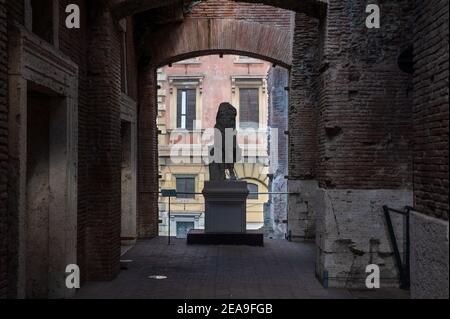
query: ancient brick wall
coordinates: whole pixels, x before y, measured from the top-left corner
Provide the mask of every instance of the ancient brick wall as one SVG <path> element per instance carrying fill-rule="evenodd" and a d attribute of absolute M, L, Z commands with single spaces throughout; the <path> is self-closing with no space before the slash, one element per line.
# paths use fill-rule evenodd
<path fill-rule="evenodd" d="M 415 207 L 419 212 L 447 220 L 449 211 L 448 196 L 449 181 L 448 177 L 449 133 L 449 93 L 448 84 L 449 69 L 448 52 L 449 2 L 445 0 L 434 0 L 432 1 L 416 1 L 414 41 L 414 59 L 415 65 L 414 88 L 414 185 Z"/>
<path fill-rule="evenodd" d="M 158 197 L 159 185 L 158 178 L 159 174 L 158 167 L 158 134 L 156 122 L 157 116 L 157 86 L 156 69 L 151 67 L 147 67 L 140 70 L 139 81 L 139 97 L 138 142 L 138 189 L 137 228 L 138 237 L 143 238 L 149 238 L 158 236 L 159 213 L 158 208 Z"/>
<path fill-rule="evenodd" d="M 157 67 L 195 56 L 222 53 L 227 54 L 242 54 L 270 61 L 288 68 L 291 64 L 291 40 L 289 34 L 275 27 L 267 26 L 258 23 L 228 19 L 208 19 L 186 18 L 182 24 L 162 26 L 157 32 L 149 34 L 146 43 L 148 43 L 147 53 L 151 58 L 151 63 Z"/>
<path fill-rule="evenodd" d="M 413 5 L 411 0 L 385 2 L 381 6 L 383 24 L 380 29 L 368 29 L 365 24 L 365 2 L 349 0 L 330 1 L 328 6 L 327 31 L 321 68 L 320 116 L 318 129 L 319 147 L 319 161 L 318 174 L 321 186 L 332 188 L 410 188 L 412 183 L 412 154 L 411 150 L 412 130 L 412 76 L 399 70 L 397 62 L 399 54 L 412 43 L 411 20 Z"/>
<path fill-rule="evenodd" d="M 320 189 L 307 200 L 315 212 L 317 253 L 316 275 L 322 280 L 327 280 L 329 287 L 364 287 L 364 274 L 366 265 L 379 258 L 382 285 L 397 285 L 397 273 L 382 208 L 383 204 L 400 210 L 412 203 L 412 75 L 401 70 L 398 63 L 399 56 L 412 42 L 412 17 L 413 3 L 409 0 L 381 3 L 380 7 L 382 14 L 382 24 L 380 29 L 370 29 L 366 27 L 365 2 L 353 0 L 338 0 L 329 2 L 321 47 L 323 47 L 322 59 L 319 70 L 318 123 L 318 155 L 317 177 Z M 402 230 L 404 222 L 397 215 L 393 222 L 396 228 Z M 403 242 L 404 230 L 397 233 L 397 241 Z"/>
<path fill-rule="evenodd" d="M 7 21 L 5 0 L 0 0 L 0 299 L 5 298 L 7 294 L 7 194 L 7 182 L 8 138 L 8 123 L 7 92 L 8 83 L 7 78 L 8 69 L 7 68 L 8 59 L 7 52 Z"/>
<path fill-rule="evenodd" d="M 188 17 L 199 18 L 212 18 L 225 19 L 223 18 L 251 21 L 274 26 L 291 32 L 292 22 L 294 16 L 293 12 L 279 8 L 260 4 L 244 3 L 239 3 L 227 0 L 209 0 L 193 4 L 187 15 Z"/>

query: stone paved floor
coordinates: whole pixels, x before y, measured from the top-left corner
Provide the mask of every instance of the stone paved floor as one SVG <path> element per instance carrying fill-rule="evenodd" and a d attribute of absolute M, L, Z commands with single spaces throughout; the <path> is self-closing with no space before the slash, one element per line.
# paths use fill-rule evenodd
<path fill-rule="evenodd" d="M 278 240 L 266 240 L 265 247 L 231 246 L 187 246 L 184 239 L 172 239 L 172 245 L 167 246 L 167 238 L 161 238 L 139 241 L 135 247 L 126 252 L 122 259 L 134 260 L 119 275 L 115 280 L 108 282 L 91 282 L 84 285 L 77 293 L 77 298 L 159 298 L 163 299 L 176 298 L 184 299 L 213 298 L 247 298 L 266 299 L 299 298 L 402 298 L 408 297 L 403 291 L 396 289 L 372 291 L 350 291 L 346 289 L 324 289 L 314 275 L 314 244 L 294 243 Z M 168 279 L 158 280 L 147 278 L 154 275 L 166 275 Z"/>

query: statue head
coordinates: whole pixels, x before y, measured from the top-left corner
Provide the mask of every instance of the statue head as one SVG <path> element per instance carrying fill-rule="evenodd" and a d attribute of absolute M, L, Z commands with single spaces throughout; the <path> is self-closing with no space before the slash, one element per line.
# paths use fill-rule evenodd
<path fill-rule="evenodd" d="M 218 112 L 216 118 L 216 127 L 220 129 L 223 128 L 236 128 L 236 120 L 237 112 L 235 108 L 229 103 L 228 102 L 224 102 L 220 104 Z"/>

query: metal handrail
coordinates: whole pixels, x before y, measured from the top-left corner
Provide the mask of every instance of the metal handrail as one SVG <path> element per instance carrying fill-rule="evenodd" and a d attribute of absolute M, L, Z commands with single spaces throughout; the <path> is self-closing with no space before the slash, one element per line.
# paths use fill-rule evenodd
<path fill-rule="evenodd" d="M 263 195 L 299 195 L 302 193 L 298 192 L 249 192 L 250 195 L 254 195 L 258 194 Z M 177 194 L 186 195 L 203 195 L 203 193 L 201 192 L 176 192 Z M 146 194 L 160 194 L 163 192 L 161 191 L 139 191 L 139 193 Z"/>
<path fill-rule="evenodd" d="M 399 273 L 400 281 L 400 288 L 405 289 L 410 289 L 410 241 L 409 222 L 410 212 L 412 208 L 408 206 L 405 207 L 405 211 L 394 209 L 384 205 L 383 209 L 386 221 L 388 228 L 390 240 L 394 251 L 394 255 L 397 268 Z M 405 261 L 402 261 L 401 257 L 391 218 L 390 212 L 396 213 L 405 216 L 406 220 L 406 234 Z"/>

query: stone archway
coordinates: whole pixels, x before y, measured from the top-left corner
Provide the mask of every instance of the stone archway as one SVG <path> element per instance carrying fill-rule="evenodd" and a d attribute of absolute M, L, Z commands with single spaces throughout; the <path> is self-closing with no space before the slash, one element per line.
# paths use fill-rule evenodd
<path fill-rule="evenodd" d="M 174 26 L 170 25 L 159 29 L 157 33 L 151 34 L 151 44 L 145 48 L 153 66 L 160 66 L 184 59 L 202 55 L 215 54 L 243 54 L 275 63 L 289 69 L 292 63 L 291 40 L 288 34 L 278 28 L 257 23 L 232 19 L 206 19 L 186 18 L 182 24 Z"/>
<path fill-rule="evenodd" d="M 268 61 L 280 66 L 290 69 L 292 62 L 292 40 L 287 32 L 275 27 L 264 25 L 260 23 L 231 19 L 207 19 L 187 18 L 180 24 L 164 26 L 154 33 L 148 35 L 147 45 L 143 47 L 144 53 L 150 62 L 146 69 L 141 72 L 140 80 L 141 92 L 139 107 L 139 121 L 138 192 L 138 219 L 139 237 L 150 237 L 157 236 L 158 230 L 158 218 L 157 195 L 154 187 L 158 185 L 158 167 L 157 163 L 158 133 L 156 126 L 157 108 L 157 88 L 156 69 L 161 66 L 189 58 L 211 54 L 239 54 L 257 58 Z"/>

